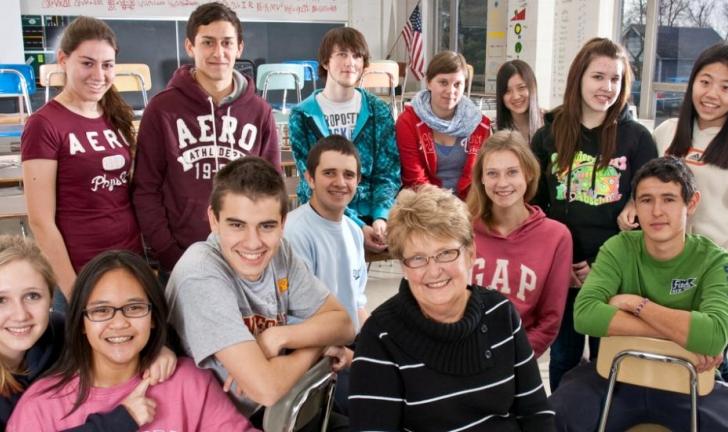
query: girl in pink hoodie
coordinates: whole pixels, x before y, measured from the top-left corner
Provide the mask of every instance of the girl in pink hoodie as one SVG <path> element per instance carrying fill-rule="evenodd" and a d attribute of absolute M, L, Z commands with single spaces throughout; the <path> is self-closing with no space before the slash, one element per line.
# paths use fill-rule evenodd
<path fill-rule="evenodd" d="M 74 430 L 134 431 L 138 430 L 169 431 L 244 431 L 255 430 L 244 416 L 239 414 L 210 371 L 198 369 L 190 359 L 181 358 L 175 371 L 168 379 L 153 386 L 140 372 L 149 366 L 165 344 L 167 337 L 166 318 L 168 314 L 164 295 L 153 274 L 142 258 L 127 251 L 109 251 L 96 257 L 85 266 L 76 280 L 66 321 L 65 344 L 61 357 L 45 378 L 38 380 L 26 391 L 13 412 L 7 426 L 7 431 L 48 430 L 67 430 L 91 422 L 95 428 L 79 428 Z M 103 417 L 94 413 L 107 413 Z"/>
<path fill-rule="evenodd" d="M 522 135 L 518 131 L 503 130 L 494 134 L 481 148 L 473 169 L 473 180 L 467 200 L 474 222 L 476 257 L 472 270 L 472 283 L 498 290 L 512 301 L 519 313 L 536 357 L 545 352 L 557 335 L 563 314 L 569 282 L 572 254 L 572 238 L 566 226 L 547 217 L 539 207 L 526 204 L 535 195 L 540 175 L 539 164 Z"/>

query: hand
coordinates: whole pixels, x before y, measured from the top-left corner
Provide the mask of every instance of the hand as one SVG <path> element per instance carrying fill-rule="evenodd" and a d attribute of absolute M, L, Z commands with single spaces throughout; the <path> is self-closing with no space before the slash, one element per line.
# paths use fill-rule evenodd
<path fill-rule="evenodd" d="M 364 240 L 365 248 L 373 252 L 382 252 L 387 248 L 387 244 L 383 240 L 383 238 L 379 237 L 372 226 L 366 225 L 362 227 Z"/>
<path fill-rule="evenodd" d="M 711 356 L 706 355 L 696 354 L 698 360 L 696 364 L 694 364 L 698 373 L 701 373 L 707 371 L 712 370 L 719 366 L 723 361 L 723 355 Z"/>
<path fill-rule="evenodd" d="M 582 261 L 578 263 L 572 264 L 573 277 L 580 283 L 576 286 L 582 286 L 590 271 L 591 270 L 589 265 L 586 261 Z"/>
<path fill-rule="evenodd" d="M 150 384 L 150 379 L 145 377 L 139 384 L 122 402 L 122 404 L 136 423 L 140 427 L 153 421 L 156 413 L 156 403 L 151 399 L 146 397 L 145 394 Z"/>
<path fill-rule="evenodd" d="M 376 235 L 382 243 L 386 243 L 387 221 L 383 219 L 377 219 L 372 223 L 372 227 Z"/>
<path fill-rule="evenodd" d="M 631 294 L 618 294 L 610 298 L 609 304 L 615 306 L 622 311 L 630 313 L 634 313 L 637 307 L 644 299 L 643 297 L 637 295 Z"/>
<path fill-rule="evenodd" d="M 333 371 L 338 372 L 346 367 L 350 367 L 353 356 L 353 351 L 345 347 L 341 346 L 328 346 L 324 352 L 324 356 L 329 357 L 332 362 L 332 367 Z"/>
<path fill-rule="evenodd" d="M 629 200 L 622 211 L 619 215 L 617 221 L 619 228 L 623 231 L 632 230 L 640 226 L 637 220 L 637 214 L 635 205 L 633 200 Z"/>
<path fill-rule="evenodd" d="M 260 333 L 256 338 L 256 340 L 260 348 L 267 359 L 279 356 L 285 347 L 286 349 L 284 338 L 285 326 L 275 326 L 267 329 Z"/>
<path fill-rule="evenodd" d="M 150 378 L 150 385 L 155 385 L 166 380 L 168 378 L 173 374 L 176 368 L 177 358 L 174 352 L 165 346 L 164 346 L 157 357 L 152 363 L 148 369 L 143 372 L 143 379 Z"/>
<path fill-rule="evenodd" d="M 243 389 L 238 384 L 233 378 L 232 374 L 228 374 L 228 376 L 225 381 L 223 385 L 223 388 L 224 392 L 229 392 L 231 389 L 234 384 L 235 386 L 235 391 L 234 393 L 239 397 L 243 397 L 244 395 Z"/>
<path fill-rule="evenodd" d="M 570 268 L 570 276 L 569 287 L 574 287 L 581 288 L 582 284 L 581 280 L 579 278 L 572 268 L 571 270 Z"/>

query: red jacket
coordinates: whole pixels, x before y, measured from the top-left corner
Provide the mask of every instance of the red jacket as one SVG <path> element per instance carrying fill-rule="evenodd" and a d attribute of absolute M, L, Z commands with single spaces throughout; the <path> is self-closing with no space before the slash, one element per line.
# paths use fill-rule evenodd
<path fill-rule="evenodd" d="M 437 156 L 432 129 L 419 118 L 411 106 L 406 106 L 396 123 L 396 139 L 400 154 L 402 183 L 404 187 L 413 187 L 420 184 L 431 184 L 442 187 L 442 182 L 437 176 Z M 471 183 L 472 169 L 480 147 L 491 134 L 490 120 L 484 115 L 481 122 L 468 138 L 466 150 L 467 154 L 462 174 L 457 185 L 457 195 L 463 199 L 466 197 Z"/>

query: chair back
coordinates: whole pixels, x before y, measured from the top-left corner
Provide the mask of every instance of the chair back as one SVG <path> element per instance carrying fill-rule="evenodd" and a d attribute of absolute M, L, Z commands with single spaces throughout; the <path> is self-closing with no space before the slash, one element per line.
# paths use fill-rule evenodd
<path fill-rule="evenodd" d="M 23 112 L 27 113 L 28 115 L 32 113 L 32 108 L 30 100 L 30 95 L 36 92 L 35 74 L 32 67 L 26 64 L 0 64 L 0 97 L 16 97 L 20 98 L 19 105 L 19 111 L 21 115 L 21 123 L 24 121 Z"/>
<path fill-rule="evenodd" d="M 286 112 L 286 99 L 288 90 L 295 90 L 297 97 L 297 103 L 301 103 L 301 90 L 304 80 L 305 73 L 304 66 L 300 64 L 273 63 L 269 64 L 262 64 L 257 68 L 256 87 L 262 90 L 262 98 L 267 100 L 267 93 L 271 90 L 283 90 L 283 98 L 280 111 Z"/>
<path fill-rule="evenodd" d="M 686 394 L 690 394 L 690 385 L 691 379 L 689 370 L 676 362 L 666 361 L 659 356 L 685 360 L 697 365 L 697 356 L 672 341 L 645 337 L 613 336 L 601 338 L 597 362 L 597 371 L 603 378 L 608 378 L 615 357 L 622 352 L 635 352 L 635 356 L 630 356 L 622 361 L 618 371 L 617 381 L 636 385 Z M 698 374 L 698 394 L 704 396 L 711 392 L 715 384 L 714 371 L 707 371 Z"/>
<path fill-rule="evenodd" d="M 318 73 L 318 69 L 319 65 L 318 61 L 314 60 L 288 60 L 283 63 L 294 64 L 299 64 L 303 65 L 304 69 L 304 81 L 307 82 L 311 80 L 314 92 L 317 88 L 317 82 L 319 78 Z"/>
<path fill-rule="evenodd" d="M 148 103 L 148 92 L 152 87 L 151 75 L 149 66 L 145 64 L 128 64 L 118 63 L 114 65 L 115 72 L 114 85 L 118 92 L 140 92 L 143 100 L 143 106 L 146 107 Z M 50 99 L 50 88 L 62 88 L 65 84 L 65 73 L 59 64 L 45 64 L 40 66 L 40 79 L 41 85 L 45 87 L 45 99 L 47 103 Z"/>
<path fill-rule="evenodd" d="M 386 89 L 386 93 L 375 93 L 389 98 L 390 109 L 395 119 L 399 110 L 396 99 L 395 93 L 395 89 L 399 84 L 399 66 L 397 62 L 390 60 L 372 60 L 367 68 L 363 72 L 360 80 L 359 87 L 367 89 Z"/>
<path fill-rule="evenodd" d="M 320 413 L 322 422 L 321 431 L 325 432 L 333 400 L 333 392 L 335 387 L 336 375 L 331 369 L 330 360 L 324 357 L 308 371 L 304 375 L 293 387 L 290 391 L 272 406 L 266 409 L 263 420 L 263 430 L 270 432 L 290 432 L 300 430 L 316 417 Z"/>

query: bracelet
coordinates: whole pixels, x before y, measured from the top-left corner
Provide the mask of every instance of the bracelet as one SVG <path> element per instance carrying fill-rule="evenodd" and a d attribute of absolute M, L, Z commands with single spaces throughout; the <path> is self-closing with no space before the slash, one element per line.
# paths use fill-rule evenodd
<path fill-rule="evenodd" d="M 649 301 L 649 299 L 647 298 L 643 298 L 642 300 L 635 309 L 633 313 L 633 315 L 638 318 L 641 312 L 645 306 Z"/>

